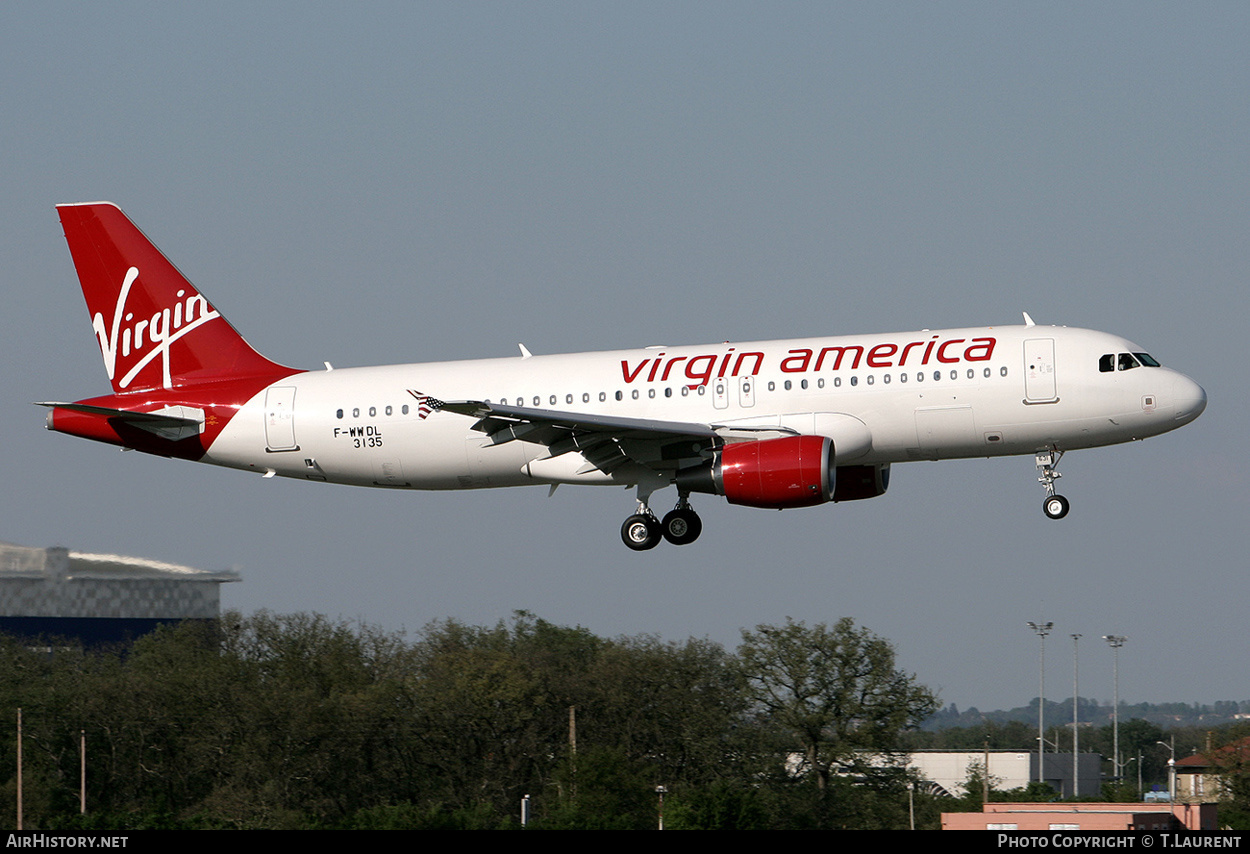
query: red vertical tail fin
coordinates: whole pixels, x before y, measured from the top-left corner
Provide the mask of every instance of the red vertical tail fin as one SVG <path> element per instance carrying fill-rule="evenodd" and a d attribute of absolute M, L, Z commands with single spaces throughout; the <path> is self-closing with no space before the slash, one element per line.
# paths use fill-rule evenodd
<path fill-rule="evenodd" d="M 115 204 L 104 202 L 57 206 L 110 381 L 116 393 L 161 389 L 247 377 L 261 377 L 292 372 L 258 354 Z"/>

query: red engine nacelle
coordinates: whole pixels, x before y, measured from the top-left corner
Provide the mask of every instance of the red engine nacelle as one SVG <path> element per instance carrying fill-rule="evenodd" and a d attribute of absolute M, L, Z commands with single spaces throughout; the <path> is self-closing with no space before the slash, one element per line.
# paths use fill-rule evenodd
<path fill-rule="evenodd" d="M 889 465 L 863 465 L 836 467 L 833 441 L 826 437 L 805 435 L 725 445 L 706 465 L 678 472 L 676 482 L 680 490 L 724 495 L 730 503 L 761 508 L 780 509 L 812 506 L 832 501 L 857 500 L 883 494 L 888 486 Z"/>
<path fill-rule="evenodd" d="M 678 489 L 724 495 L 730 503 L 766 508 L 779 509 L 817 505 L 832 500 L 835 478 L 832 466 L 834 454 L 832 441 L 826 437 L 810 436 L 795 436 L 760 441 L 729 444 L 719 451 L 709 464 L 680 472 L 677 477 Z"/>

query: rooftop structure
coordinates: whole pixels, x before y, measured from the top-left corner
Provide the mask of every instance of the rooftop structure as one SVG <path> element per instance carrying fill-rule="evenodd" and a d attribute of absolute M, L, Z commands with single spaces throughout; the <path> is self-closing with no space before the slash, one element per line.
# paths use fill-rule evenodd
<path fill-rule="evenodd" d="M 942 813 L 942 830 L 1008 830 L 1031 831 L 1061 830 L 1140 831 L 1207 831 L 1218 829 L 1216 809 L 1213 804 L 1205 805 L 1091 802 L 1085 803 L 987 803 L 981 813 Z"/>
<path fill-rule="evenodd" d="M 220 613 L 219 584 L 241 580 L 236 570 L 208 571 L 142 558 L 74 551 L 63 547 L 33 548 L 0 542 L 0 630 L 28 637 L 42 635 L 80 638 L 89 643 L 120 641 L 143 634 L 161 623 L 193 619 L 215 619 Z"/>

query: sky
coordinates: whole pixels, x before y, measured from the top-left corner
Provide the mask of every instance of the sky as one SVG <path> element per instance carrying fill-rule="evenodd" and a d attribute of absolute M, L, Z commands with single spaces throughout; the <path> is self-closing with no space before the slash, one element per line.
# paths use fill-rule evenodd
<path fill-rule="evenodd" d="M 708 638 L 733 648 L 754 625 L 850 618 L 895 644 L 900 665 L 960 709 L 1022 706 L 1038 695 L 1039 643 L 1025 621 L 1054 621 L 1046 649 L 1047 698 L 1072 696 L 1074 633 L 1079 633 L 1080 695 L 1111 700 L 1112 652 L 1099 637 L 1120 634 L 1119 696 L 1127 702 L 1250 700 L 1250 634 L 1246 630 L 1249 465 L 1236 451 L 1250 419 L 1235 343 L 1245 339 L 1250 267 L 1250 7 L 1243 3 L 333 3 L 93 4 L 15 1 L 0 5 L 0 417 L 0 540 L 135 555 L 208 569 L 239 568 L 243 581 L 222 589 L 225 608 L 316 612 L 413 634 L 435 619 L 491 625 L 519 610 L 602 634 Z M 1073 512 L 1059 523 L 1045 518 L 1032 457 L 895 465 L 888 494 L 872 500 L 770 514 L 696 495 L 705 533 L 695 545 L 633 554 L 619 542 L 619 525 L 635 506 L 632 490 L 561 487 L 436 494 L 317 485 L 144 456 L 46 431 L 38 402 L 105 394 L 107 382 L 54 204 L 98 200 L 117 202 L 253 345 L 276 362 L 308 368 L 415 362 L 542 353 L 1020 323 L 1022 319 L 1119 333 L 1205 386 L 1210 404 L 1198 422 L 1147 442 L 1069 453 L 1060 468 Z"/>

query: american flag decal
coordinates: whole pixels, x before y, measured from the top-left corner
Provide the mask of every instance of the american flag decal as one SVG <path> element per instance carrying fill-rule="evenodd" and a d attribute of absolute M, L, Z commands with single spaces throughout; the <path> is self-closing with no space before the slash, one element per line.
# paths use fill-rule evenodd
<path fill-rule="evenodd" d="M 408 389 L 408 393 L 417 401 L 419 418 L 423 420 L 443 407 L 444 402 L 415 390 Z"/>

